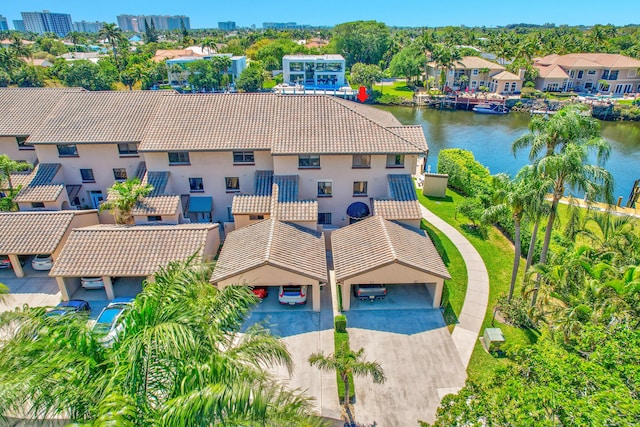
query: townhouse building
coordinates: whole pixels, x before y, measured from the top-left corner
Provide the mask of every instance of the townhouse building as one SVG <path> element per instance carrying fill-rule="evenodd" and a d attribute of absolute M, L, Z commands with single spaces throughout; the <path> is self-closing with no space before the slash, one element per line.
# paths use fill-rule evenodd
<path fill-rule="evenodd" d="M 524 76 L 524 70 L 517 75 L 508 72 L 504 66 L 480 57 L 472 56 L 464 56 L 459 61 L 455 61 L 449 68 L 445 70 L 446 79 L 445 86 L 455 91 L 461 90 L 478 91 L 481 87 L 487 89 L 490 93 L 505 94 L 519 93 L 522 88 Z M 436 63 L 432 61 L 429 65 L 428 77 L 433 77 L 437 83 L 440 81 L 440 74 L 442 71 Z"/>
<path fill-rule="evenodd" d="M 541 58 L 534 59 L 533 65 L 538 71 L 539 75 L 536 79 L 536 89 L 544 91 L 551 91 L 560 92 L 571 91 L 620 95 L 640 92 L 640 76 L 637 71 L 640 67 L 640 60 L 618 54 L 598 53 L 575 53 L 564 55 L 551 54 Z"/>

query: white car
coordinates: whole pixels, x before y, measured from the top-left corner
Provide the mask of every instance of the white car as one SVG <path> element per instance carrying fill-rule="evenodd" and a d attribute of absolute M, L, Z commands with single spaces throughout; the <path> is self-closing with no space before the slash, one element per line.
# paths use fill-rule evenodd
<path fill-rule="evenodd" d="M 99 341 L 106 346 L 110 346 L 115 340 L 123 327 L 122 323 L 120 321 L 120 317 L 127 307 L 133 303 L 134 298 L 115 298 L 102 310 L 93 326 L 92 331 L 100 336 Z"/>
<path fill-rule="evenodd" d="M 287 285 L 285 286 L 279 286 L 279 292 L 278 297 L 280 304 L 293 305 L 297 305 L 306 304 L 307 298 L 307 285 Z"/>
<path fill-rule="evenodd" d="M 81 286 L 85 289 L 93 290 L 94 289 L 100 289 L 104 288 L 104 281 L 102 277 L 81 277 Z"/>
<path fill-rule="evenodd" d="M 40 271 L 47 271 L 51 269 L 53 265 L 53 260 L 51 254 L 37 254 L 32 260 L 32 269 Z"/>

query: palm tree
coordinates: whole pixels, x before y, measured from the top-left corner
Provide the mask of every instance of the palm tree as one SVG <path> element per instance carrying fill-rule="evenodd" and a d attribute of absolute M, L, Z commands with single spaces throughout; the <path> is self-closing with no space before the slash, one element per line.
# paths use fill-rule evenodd
<path fill-rule="evenodd" d="M 307 398 L 278 384 L 266 370 L 276 363 L 291 368 L 292 362 L 283 342 L 261 327 L 255 326 L 241 333 L 242 327 L 256 300 L 247 286 L 230 286 L 220 291 L 209 284 L 210 266 L 198 265 L 192 261 L 171 263 L 156 273 L 154 282 L 147 283 L 132 305 L 121 315 L 122 329 L 111 347 L 101 345 L 97 336 L 89 331 L 84 316 L 46 317 L 43 309 L 29 309 L 19 313 L 22 326 L 0 350 L 0 408 L 17 412 L 26 418 L 40 419 L 47 416 L 63 415 L 73 421 L 90 425 L 163 426 L 207 426 L 220 425 L 241 426 L 320 426 L 323 422 L 310 414 L 311 406 Z"/>
<path fill-rule="evenodd" d="M 17 57 L 24 58 L 31 58 L 33 52 L 30 46 L 25 44 L 22 39 L 18 32 L 13 32 L 10 38 L 11 43 L 9 48 L 15 53 Z"/>
<path fill-rule="evenodd" d="M 153 186 L 149 184 L 142 184 L 138 178 L 134 178 L 122 182 L 118 182 L 108 189 L 108 195 L 107 200 L 100 205 L 100 211 L 106 210 L 110 210 L 117 224 L 129 224 L 133 223 L 133 219 L 131 212 L 137 202 L 148 195 L 153 191 Z"/>
<path fill-rule="evenodd" d="M 77 46 L 81 39 L 82 41 L 82 36 L 79 32 L 73 31 L 67 34 L 67 38 L 73 43 L 74 47 L 74 50 L 77 54 Z"/>
<path fill-rule="evenodd" d="M 121 29 L 117 27 L 116 23 L 105 23 L 99 32 L 99 36 L 105 38 L 112 47 L 112 50 L 116 66 L 118 65 L 117 56 L 117 45 L 118 41 L 122 38 L 122 33 Z"/>
<path fill-rule="evenodd" d="M 444 88 L 446 81 L 446 71 L 459 64 L 462 58 L 458 49 L 441 44 L 437 44 L 434 48 L 432 55 L 433 60 L 436 64 L 438 70 L 440 70 L 440 84 L 442 90 Z"/>
<path fill-rule="evenodd" d="M 13 194 L 14 190 L 11 178 L 11 174 L 17 172 L 29 170 L 33 168 L 32 164 L 22 161 L 16 161 L 9 158 L 5 153 L 0 156 L 0 185 L 6 181 L 8 186 L 9 193 Z"/>
<path fill-rule="evenodd" d="M 309 358 L 309 363 L 324 371 L 337 371 L 337 372 L 344 384 L 345 391 L 343 405 L 348 409 L 350 392 L 349 387 L 349 376 L 352 375 L 365 377 L 369 376 L 373 378 L 374 383 L 381 384 L 386 381 L 383 370 L 378 362 L 368 362 L 363 359 L 364 349 L 360 349 L 356 353 L 349 348 L 348 343 L 344 343 L 335 353 L 326 356 L 322 353 L 314 353 Z"/>
<path fill-rule="evenodd" d="M 217 50 L 217 44 L 214 39 L 209 37 L 205 37 L 201 42 L 201 47 L 203 51 L 207 50 L 207 53 L 211 54 L 213 50 L 214 54 Z"/>
<path fill-rule="evenodd" d="M 434 48 L 435 44 L 435 31 L 429 32 L 425 29 L 420 36 L 416 41 L 418 48 L 423 52 L 424 56 L 424 86 L 427 87 L 428 73 L 429 63 L 432 59 L 432 52 Z"/>

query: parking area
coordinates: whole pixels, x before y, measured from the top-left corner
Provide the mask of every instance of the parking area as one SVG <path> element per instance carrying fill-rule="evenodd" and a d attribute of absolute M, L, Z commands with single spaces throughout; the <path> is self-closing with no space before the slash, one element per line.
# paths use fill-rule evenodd
<path fill-rule="evenodd" d="M 30 256 L 20 256 L 20 259 L 24 261 L 24 265 L 22 265 L 22 269 L 24 273 L 25 277 L 48 277 L 48 271 L 44 271 L 34 270 L 32 266 L 32 261 L 35 255 Z M 7 268 L 3 269 L 0 269 L 0 282 L 7 279 L 16 278 L 16 275 L 12 268 Z"/>
<path fill-rule="evenodd" d="M 306 305 L 292 306 L 278 304 L 277 287 L 270 287 L 268 297 L 260 302 L 246 322 L 245 328 L 256 323 L 261 322 L 270 328 L 273 334 L 280 336 L 286 344 L 294 363 L 294 371 L 291 376 L 284 367 L 276 366 L 270 370 L 277 378 L 284 381 L 292 388 L 299 388 L 306 391 L 307 395 L 315 399 L 315 406 L 319 414 L 331 418 L 340 419 L 340 407 L 337 394 L 335 373 L 323 372 L 309 365 L 308 360 L 309 355 L 315 352 L 333 353 L 334 349 L 333 332 L 333 314 L 331 300 L 331 292 L 328 286 L 324 286 L 320 292 L 321 300 L 321 312 L 314 312 L 310 300 Z"/>
<path fill-rule="evenodd" d="M 352 290 L 351 295 L 351 311 L 356 310 L 382 310 L 405 309 L 428 309 L 432 307 L 433 303 L 432 297 L 424 284 L 391 284 L 385 286 L 387 290 L 387 294 L 383 299 L 369 300 L 362 300 L 354 296 Z"/>

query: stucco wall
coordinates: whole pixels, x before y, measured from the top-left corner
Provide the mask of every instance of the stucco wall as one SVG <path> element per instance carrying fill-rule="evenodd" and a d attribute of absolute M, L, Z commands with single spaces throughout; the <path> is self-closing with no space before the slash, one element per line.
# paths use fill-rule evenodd
<path fill-rule="evenodd" d="M 209 231 L 203 252 L 203 261 L 207 262 L 211 260 L 216 255 L 218 250 L 220 246 L 220 232 L 217 224 Z"/>
<path fill-rule="evenodd" d="M 37 156 L 36 151 L 31 149 L 19 149 L 18 146 L 16 137 L 12 136 L 0 136 L 0 154 L 5 154 L 13 160 L 22 161 L 26 161 L 32 164 L 36 162 Z"/>

